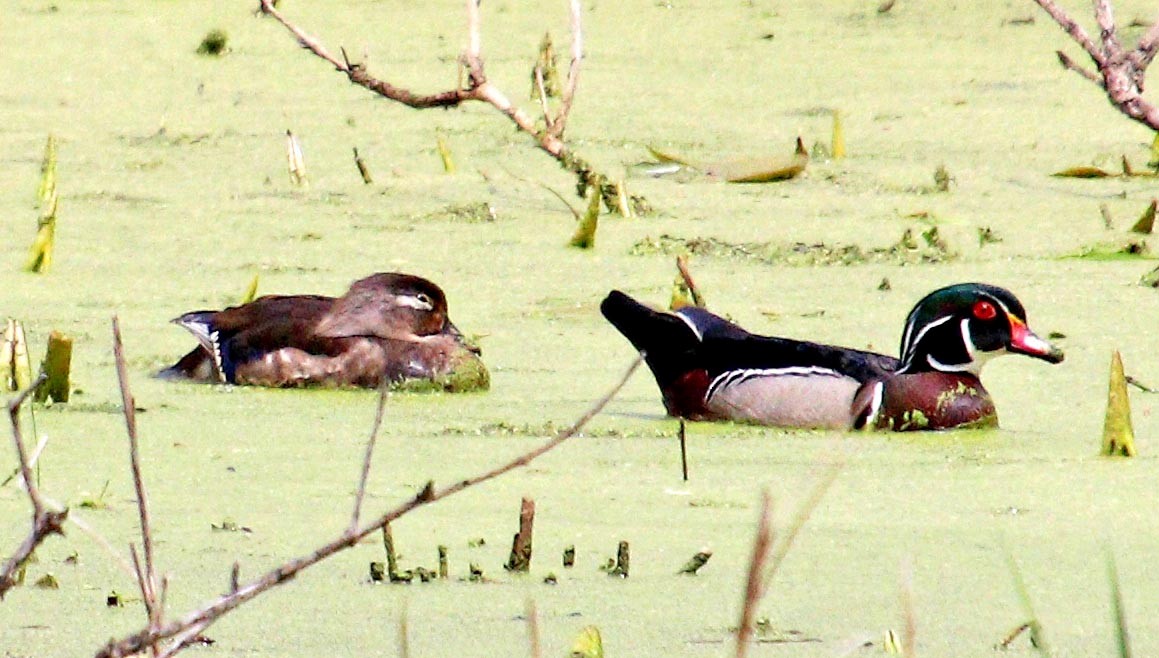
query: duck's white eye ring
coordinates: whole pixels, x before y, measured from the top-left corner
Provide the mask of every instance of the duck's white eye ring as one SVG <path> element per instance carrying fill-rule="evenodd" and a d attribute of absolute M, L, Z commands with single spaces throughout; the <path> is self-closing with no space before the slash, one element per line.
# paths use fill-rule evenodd
<path fill-rule="evenodd" d="M 398 305 L 425 311 L 430 311 L 434 309 L 433 303 L 430 297 L 424 293 L 420 293 L 413 295 L 399 295 L 397 299 Z"/>

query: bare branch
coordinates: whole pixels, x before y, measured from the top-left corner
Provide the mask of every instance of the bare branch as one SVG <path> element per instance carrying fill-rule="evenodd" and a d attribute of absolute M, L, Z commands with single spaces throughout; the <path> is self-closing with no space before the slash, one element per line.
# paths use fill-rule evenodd
<path fill-rule="evenodd" d="M 1102 78 L 1098 75 L 1089 71 L 1078 64 L 1065 53 L 1060 50 L 1055 52 L 1060 63 L 1064 68 L 1075 72 L 1097 85 L 1105 88 L 1105 84 Z"/>
<path fill-rule="evenodd" d="M 19 411 L 24 401 L 47 379 L 43 373 L 28 387 L 8 402 L 8 410 L 12 428 L 12 434 L 18 458 L 21 476 L 33 510 L 31 532 L 5 563 L 0 573 L 0 601 L 7 592 L 18 584 L 17 573 L 42 542 L 49 536 L 55 534 L 63 534 L 63 524 L 68 514 L 67 508 L 57 511 L 48 509 L 35 482 L 31 469 L 30 460 L 25 448 L 19 422 Z"/>
<path fill-rule="evenodd" d="M 151 627 L 160 626 L 163 616 L 157 597 L 157 581 L 155 568 L 153 540 L 147 496 L 141 471 L 137 428 L 135 418 L 135 402 L 130 389 L 118 317 L 114 316 L 112 320 L 113 346 L 116 369 L 122 399 L 123 411 L 130 448 L 130 464 L 137 500 L 144 557 L 144 573 L 138 566 L 135 551 L 131 551 L 135 565 Z M 154 646 L 153 651 L 155 655 L 158 649 Z"/>
<path fill-rule="evenodd" d="M 497 477 L 529 463 L 577 434 L 619 392 L 642 362 L 642 358 L 637 358 L 618 383 L 571 426 L 543 444 L 489 471 L 438 490 L 430 483 L 418 494 L 383 514 L 375 520 L 353 532 L 345 531 L 336 539 L 318 548 L 309 554 L 288 561 L 215 601 L 178 619 L 158 627 L 150 626 L 120 640 L 111 641 L 95 655 L 99 658 L 118 658 L 138 654 L 153 644 L 182 635 L 195 626 L 205 629 L 222 616 L 266 591 L 291 579 L 301 571 L 343 550 L 350 548 L 366 537 L 413 510 L 448 497 L 475 485 Z"/>
<path fill-rule="evenodd" d="M 844 461 L 833 461 L 826 464 L 816 483 L 806 499 L 800 504 L 791 520 L 784 536 L 770 555 L 769 565 L 764 575 L 762 590 L 762 596 L 779 569 L 796 538 L 807 521 L 822 499 L 826 494 L 844 465 Z"/>
<path fill-rule="evenodd" d="M 290 21 L 273 6 L 273 0 L 260 0 L 260 12 L 272 17 L 289 30 L 304 48 L 333 65 L 335 69 L 346 74 L 350 81 L 374 93 L 416 109 L 439 107 L 454 107 L 466 101 L 480 101 L 490 104 L 510 119 L 521 131 L 534 138 L 537 146 L 560 162 L 568 170 L 578 173 L 587 170 L 587 164 L 570 153 L 562 139 L 563 131 L 578 81 L 579 64 L 582 57 L 581 9 L 579 0 L 571 0 L 572 24 L 572 63 L 560 110 L 550 123 L 551 129 L 539 130 L 532 118 L 519 108 L 514 106 L 505 94 L 486 79 L 481 53 L 480 18 L 478 0 L 466 0 L 468 36 L 468 45 L 460 61 L 468 69 L 468 79 L 465 86 L 433 94 L 418 94 L 371 76 L 363 65 L 350 63 L 335 56 L 315 38 Z"/>
<path fill-rule="evenodd" d="M 1122 48 L 1116 33 L 1116 27 L 1111 6 L 1109 0 L 1095 0 L 1094 7 L 1095 19 L 1100 28 L 1100 36 L 1108 61 L 1113 62 L 1121 60 L 1123 56 Z"/>
<path fill-rule="evenodd" d="M 762 490 L 760 514 L 746 582 L 745 598 L 740 621 L 737 631 L 736 658 L 746 658 L 753 629 L 753 622 L 759 602 L 763 595 L 763 579 L 762 575 L 765 571 L 765 565 L 774 536 L 771 524 L 771 499 L 767 490 Z"/>
<path fill-rule="evenodd" d="M 567 82 L 563 91 L 560 108 L 555 118 L 549 126 L 549 134 L 562 138 L 578 84 L 581 63 L 583 58 L 583 42 L 582 21 L 580 0 L 569 0 L 571 19 L 571 59 L 569 67 Z"/>
<path fill-rule="evenodd" d="M 1101 49 L 1096 46 L 1086 31 L 1052 0 L 1033 0 L 1042 8 L 1085 50 L 1100 68 L 1106 63 L 1106 59 Z"/>
<path fill-rule="evenodd" d="M 383 419 L 386 400 L 388 396 L 388 386 L 382 385 L 380 389 L 375 418 L 370 435 L 368 439 L 360 476 L 359 484 L 357 489 L 351 521 L 347 533 L 356 533 L 359 524 L 362 505 L 364 500 L 374 449 Z"/>
<path fill-rule="evenodd" d="M 260 11 L 272 17 L 288 29 L 296 38 L 299 44 L 304 48 L 309 50 L 319 57 L 331 63 L 338 70 L 350 75 L 351 67 L 344 62 L 339 60 L 332 54 L 319 42 L 310 35 L 288 21 L 274 6 L 275 0 L 260 0 Z"/>
<path fill-rule="evenodd" d="M 826 464 L 813 488 L 799 506 L 790 521 L 784 536 L 778 542 L 770 521 L 771 505 L 767 491 L 762 492 L 762 505 L 753 552 L 751 557 L 742 616 L 738 627 L 736 653 L 737 658 L 743 658 L 747 653 L 752 631 L 752 621 L 756 613 L 757 605 L 767 592 L 771 582 L 804 525 L 828 490 L 843 466 L 843 461 L 834 461 Z"/>
<path fill-rule="evenodd" d="M 1159 20 L 1158 18 L 1140 40 L 1133 54 L 1136 56 L 1135 64 L 1141 70 L 1146 69 L 1154 58 L 1159 47 Z"/>
<path fill-rule="evenodd" d="M 1104 89 L 1110 102 L 1125 115 L 1159 132 L 1159 108 L 1142 97 L 1145 84 L 1145 73 L 1159 46 L 1159 21 L 1151 27 L 1134 50 L 1125 54 L 1118 39 L 1110 0 L 1094 0 L 1095 19 L 1100 28 L 1101 47 L 1096 46 L 1084 30 L 1052 0 L 1035 0 L 1070 36 L 1085 49 L 1099 69 L 1096 75 L 1082 68 L 1059 51 L 1059 61 L 1066 68 L 1076 72 Z"/>

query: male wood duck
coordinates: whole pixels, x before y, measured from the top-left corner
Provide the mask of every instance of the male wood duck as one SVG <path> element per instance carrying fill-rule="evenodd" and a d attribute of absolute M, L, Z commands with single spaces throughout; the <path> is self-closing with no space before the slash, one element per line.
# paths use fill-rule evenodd
<path fill-rule="evenodd" d="M 703 309 L 688 306 L 673 313 L 655 311 L 619 291 L 612 291 L 601 304 L 601 313 L 641 352 L 655 377 L 669 415 L 695 420 L 731 420 L 783 427 L 848 429 L 931 430 L 998 425 L 995 406 L 979 379 L 980 368 L 991 358 L 1006 353 L 1022 354 L 1053 363 L 1062 362 L 1064 354 L 1028 328 L 1024 307 L 1011 292 L 999 287 L 978 283 L 963 283 L 935 290 L 918 302 L 907 318 L 902 336 L 900 359 L 873 352 L 776 337 L 757 335 Z"/>
<path fill-rule="evenodd" d="M 447 376 L 466 362 L 473 362 L 481 388 L 486 388 L 486 370 L 478 359 L 479 349 L 468 344 L 449 318 L 445 294 L 435 283 L 417 276 L 398 273 L 378 273 L 354 282 L 346 294 L 338 298 L 314 295 L 264 296 L 249 303 L 216 311 L 193 311 L 172 320 L 192 333 L 200 345 L 160 373 L 160 377 L 275 387 L 312 385 L 376 387 L 385 379 L 394 382 L 406 379 L 434 379 Z"/>

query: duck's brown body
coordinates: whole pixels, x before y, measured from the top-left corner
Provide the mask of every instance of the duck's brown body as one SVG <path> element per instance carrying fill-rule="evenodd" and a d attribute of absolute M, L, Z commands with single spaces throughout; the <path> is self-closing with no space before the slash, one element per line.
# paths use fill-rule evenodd
<path fill-rule="evenodd" d="M 478 360 L 478 350 L 467 344 L 447 316 L 445 296 L 435 284 L 413 275 L 386 273 L 371 276 L 354 283 L 347 294 L 338 298 L 314 295 L 265 296 L 247 304 L 218 311 L 198 311 L 183 315 L 174 321 L 191 331 L 202 344 L 160 374 L 165 377 L 275 387 L 314 385 L 375 387 L 386 381 L 447 378 L 466 363 L 471 366 L 477 388 L 487 388 L 486 370 Z"/>

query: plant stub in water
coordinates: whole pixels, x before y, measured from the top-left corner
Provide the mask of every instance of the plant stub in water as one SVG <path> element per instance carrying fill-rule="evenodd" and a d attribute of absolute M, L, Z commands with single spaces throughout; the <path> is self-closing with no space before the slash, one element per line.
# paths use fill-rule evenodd
<path fill-rule="evenodd" d="M 504 567 L 508 572 L 525 573 L 529 571 L 532 554 L 532 540 L 535 510 L 534 500 L 527 498 L 523 498 L 521 503 L 519 532 L 514 535 L 512 547 L 508 561 Z"/>
<path fill-rule="evenodd" d="M 1146 210 L 1129 230 L 1134 233 L 1149 234 L 1153 231 L 1154 224 L 1156 216 L 1157 206 L 1159 206 L 1159 200 L 1152 199 Z"/>
<path fill-rule="evenodd" d="M 709 560 L 712 556 L 712 551 L 706 548 L 699 551 L 693 556 L 682 566 L 678 572 L 679 574 L 696 575 L 699 570 L 706 565 Z"/>
<path fill-rule="evenodd" d="M 46 377 L 46 381 L 35 391 L 34 400 L 39 403 L 50 401 L 58 403 L 68 403 L 70 391 L 70 371 L 72 348 L 72 339 L 59 332 L 53 331 L 50 335 L 46 355 L 42 365 L 42 371 Z"/>
<path fill-rule="evenodd" d="M 1136 454 L 1127 385 L 1120 353 L 1116 349 L 1112 354 L 1107 407 L 1104 425 L 1101 454 L 1107 456 L 1132 457 Z"/>

